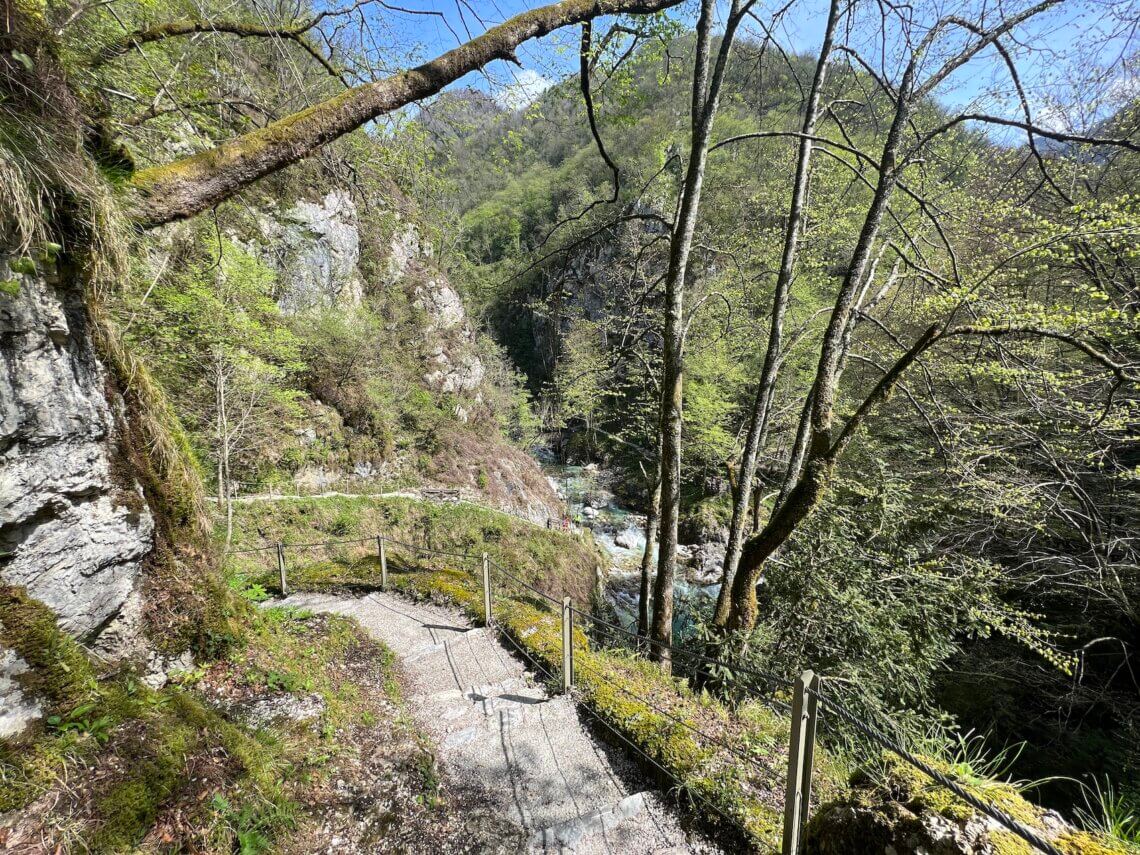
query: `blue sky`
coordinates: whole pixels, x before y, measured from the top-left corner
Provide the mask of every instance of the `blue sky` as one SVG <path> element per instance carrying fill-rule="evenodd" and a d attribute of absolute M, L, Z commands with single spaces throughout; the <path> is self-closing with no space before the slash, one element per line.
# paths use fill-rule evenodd
<path fill-rule="evenodd" d="M 1099 69 L 1092 83 L 1086 82 L 1081 94 L 1091 121 L 1104 97 L 1125 91 L 1137 94 L 1137 68 L 1125 69 L 1119 62 L 1138 51 L 1140 35 L 1126 24 L 1129 18 L 1140 19 L 1140 0 L 1067 0 L 1023 27 L 1010 47 L 1018 56 L 1018 64 L 1033 107 L 1047 123 L 1055 112 L 1052 101 L 1070 97 L 1074 67 L 1093 64 Z M 414 59 L 426 59 L 457 45 L 457 38 L 464 39 L 539 3 L 520 0 L 404 0 L 404 8 L 433 12 L 431 16 L 382 12 L 393 43 L 414 48 Z M 505 63 L 495 63 L 483 74 L 471 74 L 459 84 L 481 88 L 516 106 L 535 95 L 545 83 L 576 71 L 578 28 L 570 28 L 524 46 L 519 52 L 525 71 Z M 943 102 L 956 107 L 977 103 L 996 113 L 1019 115 L 1009 79 L 997 55 L 991 52 L 957 73 L 937 94 Z M 786 49 L 802 52 L 816 52 L 821 39 L 827 0 L 800 0 L 779 27 L 779 40 Z M 868 28 L 878 4 L 859 0 L 860 48 L 877 63 L 886 59 L 888 67 L 893 39 L 888 36 L 885 53 L 876 35 Z M 959 12 L 969 7 L 974 16 L 984 3 L 997 10 L 1002 0 L 921 0 L 933 20 L 937 10 Z M 668 14 L 691 25 L 695 15 L 695 0 L 690 0 Z M 765 17 L 785 0 L 756 6 L 758 16 Z M 1005 3 L 1006 8 L 1023 8 L 1025 0 L 1015 4 Z M 608 23 L 596 24 L 596 32 L 604 32 Z"/>

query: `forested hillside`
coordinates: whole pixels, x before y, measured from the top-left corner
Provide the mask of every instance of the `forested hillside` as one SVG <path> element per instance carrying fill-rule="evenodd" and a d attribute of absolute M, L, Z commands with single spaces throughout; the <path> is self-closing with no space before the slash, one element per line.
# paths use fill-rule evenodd
<path fill-rule="evenodd" d="M 1136 774 L 1136 689 L 1128 664 L 1136 637 L 1137 557 L 1130 532 L 1137 528 L 1135 408 L 1126 373 L 1071 356 L 1064 341 L 963 341 L 924 358 L 841 463 L 821 511 L 789 541 L 765 575 L 752 661 L 785 672 L 810 666 L 851 675 L 876 703 L 906 706 L 931 727 L 948 714 L 996 748 L 1029 741 L 1013 768 L 1026 777 Z M 610 174 L 590 134 L 576 80 L 561 83 L 521 113 L 455 111 L 461 132 L 440 145 L 436 161 L 453 182 L 464 258 L 473 268 L 487 319 L 529 380 L 569 456 L 609 461 L 623 472 L 619 487 L 646 507 L 645 463 L 655 447 L 661 354 L 662 281 L 678 166 L 668 159 L 684 146 L 692 43 L 682 36 L 667 46 L 646 45 L 598 87 L 599 129 L 623 179 L 617 202 L 590 207 L 610 194 Z M 950 311 L 982 327 L 1021 324 L 1086 336 L 1134 361 L 1135 157 L 1091 155 L 1077 145 L 1043 144 L 1048 172 L 1032 167 L 1032 151 L 961 127 L 939 140 L 894 203 L 862 292 L 843 410 L 850 412 L 916 331 Z M 686 362 L 681 532 L 691 540 L 726 540 L 738 472 L 770 317 L 796 149 L 778 134 L 795 131 L 815 58 L 778 56 L 767 44 L 738 40 L 717 120 L 693 262 Z M 810 199 L 784 326 L 788 343 L 769 412 L 750 512 L 762 524 L 781 491 L 828 309 L 847 263 L 870 191 L 856 153 L 881 147 L 886 131 L 875 106 L 858 98 L 873 82 L 857 69 L 829 81 L 829 113 L 819 133 L 838 141 L 813 162 Z M 1135 136 L 1135 106 L 1121 101 L 1099 131 Z M 924 125 L 937 126 L 953 115 L 932 98 L 918 108 Z"/>
<path fill-rule="evenodd" d="M 779 845 L 792 680 L 811 669 L 848 715 L 824 717 L 804 852 L 1024 852 L 1035 834 L 1063 853 L 1123 853 L 1140 844 L 1140 92 L 1134 3 L 1077 0 L 907 8 L 866 2 L 611 0 L 524 7 L 309 3 L 11 0 L 0 33 L 0 841 L 15 851 L 546 851 L 544 831 L 491 808 L 505 780 L 472 782 L 440 760 L 455 744 L 438 740 L 397 654 L 352 621 L 267 602 L 293 589 L 352 599 L 393 590 L 496 627 L 533 681 L 568 690 L 567 649 L 585 668 L 575 696 L 608 752 L 626 752 L 644 787 L 681 794 L 670 809 L 726 851 Z M 969 792 L 950 796 L 866 735 L 869 724 Z M 516 689 L 459 688 L 490 710 Z M 1023 834 L 968 800 L 997 803 Z"/>

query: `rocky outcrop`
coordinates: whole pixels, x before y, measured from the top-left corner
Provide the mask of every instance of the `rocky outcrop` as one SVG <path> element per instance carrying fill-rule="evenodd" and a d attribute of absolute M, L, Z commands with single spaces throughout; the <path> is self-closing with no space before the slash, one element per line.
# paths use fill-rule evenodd
<path fill-rule="evenodd" d="M 16 736 L 23 732 L 28 725 L 43 715 L 42 706 L 37 699 L 28 697 L 22 690 L 16 678 L 28 671 L 28 664 L 13 651 L 0 647 L 0 739 Z"/>
<path fill-rule="evenodd" d="M 277 298 L 279 307 L 287 314 L 295 314 L 312 308 L 351 307 L 360 305 L 363 294 L 363 283 L 358 270 L 360 246 L 356 207 L 348 191 L 333 188 L 318 202 L 298 201 L 282 215 L 260 217 L 260 224 L 270 262 L 279 272 L 280 289 Z"/>
<path fill-rule="evenodd" d="M 66 290 L 54 272 L 20 276 L 9 270 L 2 278 L 18 283 L 0 296 L 0 580 L 22 588 L 56 612 L 62 629 L 106 655 L 117 656 L 131 646 L 138 609 L 131 607 L 144 559 L 153 547 L 154 524 L 140 489 L 121 462 L 117 444 L 118 397 L 109 392 L 107 376 L 93 352 L 82 295 Z"/>
<path fill-rule="evenodd" d="M 442 487 L 458 488 L 500 508 L 539 522 L 561 517 L 564 510 L 531 457 L 506 445 L 487 414 L 488 400 L 494 400 L 495 362 L 487 360 L 466 311 L 462 296 L 439 264 L 433 250 L 393 187 L 391 197 L 371 200 L 382 215 L 362 224 L 348 190 L 332 189 L 319 201 L 264 208 L 257 216 L 261 235 L 245 247 L 277 270 L 279 308 L 295 316 L 316 309 L 338 308 L 349 314 L 367 297 L 387 309 L 391 347 L 400 349 L 400 358 L 414 373 L 407 381 L 446 398 L 457 424 L 457 430 L 448 430 L 430 459 L 405 460 L 365 440 L 357 443 L 362 427 L 347 418 L 347 407 L 333 394 L 306 402 L 306 426 L 295 431 L 296 447 L 305 460 L 292 471 L 293 488 L 302 493 L 383 489 L 387 483 L 409 477 Z M 325 457 L 308 456 L 308 447 L 324 448 Z M 361 246 L 365 246 L 365 263 L 361 265 Z M 491 435 L 480 435 L 485 425 Z"/>
<path fill-rule="evenodd" d="M 805 832 L 804 855 L 843 855 L 854 852 L 888 855 L 999 855 L 1028 852 L 1033 848 L 995 819 L 979 812 L 892 755 L 885 755 L 881 769 L 872 774 L 860 771 L 853 776 L 850 789 L 837 800 L 821 805 L 811 818 Z M 1010 784 L 987 780 L 974 794 L 1041 839 L 1050 841 L 1062 851 L 1110 853 L 1117 851 L 1095 843 L 1092 836 L 1071 827 L 1058 813 L 1028 803 Z M 958 777 L 937 760 L 925 759 L 950 777 Z"/>
<path fill-rule="evenodd" d="M 408 270 L 410 264 L 419 257 L 431 258 L 433 250 L 430 243 L 421 239 L 418 229 L 413 224 L 402 223 L 397 229 L 389 244 L 387 257 L 385 265 L 388 283 L 393 283 L 399 280 Z"/>
<path fill-rule="evenodd" d="M 428 318 L 426 328 L 428 332 L 453 329 L 465 323 L 466 315 L 460 296 L 442 276 L 429 279 L 424 285 L 417 285 L 414 289 L 415 305 L 427 313 Z"/>
<path fill-rule="evenodd" d="M 439 392 L 465 395 L 477 397 L 485 377 L 485 369 L 481 360 L 474 354 L 464 354 L 454 361 L 443 346 L 437 346 L 429 360 L 430 370 L 424 376 L 424 382 L 431 388 Z"/>

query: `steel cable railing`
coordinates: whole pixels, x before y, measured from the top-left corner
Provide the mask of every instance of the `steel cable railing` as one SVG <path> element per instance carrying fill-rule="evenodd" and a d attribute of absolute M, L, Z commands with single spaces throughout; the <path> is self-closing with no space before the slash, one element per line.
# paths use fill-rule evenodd
<path fill-rule="evenodd" d="M 644 704 L 654 711 L 696 735 L 702 737 L 706 742 L 719 748 L 748 764 L 758 763 L 763 766 L 763 761 L 759 758 L 747 755 L 739 749 L 710 734 L 698 727 L 682 719 L 663 709 L 652 701 L 641 697 L 595 668 L 587 666 L 584 670 L 592 673 L 601 680 L 620 692 Z M 766 767 L 765 771 L 772 771 Z"/>
<path fill-rule="evenodd" d="M 277 544 L 272 544 L 267 546 L 238 550 L 231 550 L 224 553 L 227 555 L 239 555 L 254 554 L 260 552 L 277 549 Z"/>
<path fill-rule="evenodd" d="M 538 658 L 524 648 L 512 637 L 510 633 L 504 631 L 500 628 L 500 636 L 504 638 L 530 663 L 551 681 L 556 683 L 557 679 L 553 673 L 541 664 Z"/>
<path fill-rule="evenodd" d="M 564 650 L 570 653 L 571 662 L 563 661 L 563 683 L 587 712 L 600 723 L 657 769 L 676 782 L 679 787 L 736 827 L 742 825 L 718 806 L 693 790 L 597 712 L 573 685 L 573 645 L 566 643 L 575 614 L 599 629 L 610 638 L 632 639 L 640 647 L 667 649 L 671 655 L 759 680 L 768 692 L 774 687 L 795 689 L 844 721 L 869 740 L 894 754 L 973 808 L 1048 855 L 1065 855 L 1056 846 L 996 806 L 980 798 L 965 787 L 891 739 L 839 701 L 813 685 L 823 686 L 820 677 L 811 685 L 802 679 L 795 684 L 785 677 L 748 666 L 741 666 L 645 637 L 592 614 L 578 610 L 566 601 L 562 603 L 486 557 L 485 552 L 481 557 L 487 571 L 492 570 L 552 606 L 563 609 Z M 412 551 L 417 555 L 435 555 L 469 561 L 480 558 L 470 553 L 436 549 L 389 538 L 383 534 L 347 540 L 300 544 L 275 543 L 266 546 L 227 551 L 225 555 L 247 555 L 276 550 L 284 591 L 285 587 L 284 550 L 352 545 L 375 541 L 379 544 L 383 563 L 383 544 L 392 544 Z M 759 758 L 749 756 L 727 743 L 661 708 L 649 699 L 641 697 L 588 664 L 584 669 L 616 689 L 646 705 L 656 712 L 744 762 L 763 765 Z M 502 626 L 499 633 L 529 662 L 551 682 L 557 682 L 556 676 Z M 792 765 L 796 762 L 794 745 L 789 755 L 789 795 L 792 791 Z M 794 708 L 772 697 L 768 700 L 786 711 Z M 714 679 L 719 679 L 710 671 L 693 666 L 693 670 Z M 487 624 L 493 625 L 488 596 Z M 810 761 L 806 778 L 810 789 Z M 809 731 L 814 734 L 814 717 Z"/>
<path fill-rule="evenodd" d="M 763 680 L 766 685 L 792 689 L 794 682 L 782 676 L 751 667 L 733 665 L 723 660 L 701 654 L 643 636 L 588 613 L 573 608 L 574 613 L 597 626 L 603 627 L 611 632 L 615 632 L 638 642 L 640 646 L 651 648 L 656 647 L 668 650 L 672 656 L 677 656 L 710 665 L 722 667 L 734 674 L 742 674 Z M 714 673 L 705 671 L 706 675 L 714 679 L 718 679 Z"/>
<path fill-rule="evenodd" d="M 941 772 L 861 719 L 858 715 L 823 691 L 808 689 L 821 705 L 844 720 L 866 737 L 883 748 L 890 751 L 940 785 L 951 791 L 956 797 L 1000 824 L 1012 833 L 1049 855 L 1065 855 L 1060 849 L 994 805 L 976 796 L 958 782 Z"/>
<path fill-rule="evenodd" d="M 576 697 L 575 699 L 581 709 L 585 710 L 591 717 L 667 778 L 673 781 L 677 790 L 693 798 L 718 815 L 734 828 L 739 828 L 743 825 L 740 820 L 731 816 L 709 799 L 686 785 L 677 775 L 664 766 L 590 706 L 586 697 Z M 779 850 L 772 848 L 768 850 L 775 855 L 779 855 Z M 574 693 L 580 695 L 580 689 Z"/>
<path fill-rule="evenodd" d="M 556 607 L 561 608 L 562 604 L 559 601 L 518 577 L 512 574 L 500 565 L 494 562 L 489 561 L 489 567 L 497 571 L 508 579 L 539 598 L 551 604 Z"/>

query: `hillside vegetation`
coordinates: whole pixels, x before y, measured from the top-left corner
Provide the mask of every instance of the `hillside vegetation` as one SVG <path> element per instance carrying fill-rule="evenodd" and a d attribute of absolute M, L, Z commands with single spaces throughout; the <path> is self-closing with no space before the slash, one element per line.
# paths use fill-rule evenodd
<path fill-rule="evenodd" d="M 926 355 L 846 453 L 820 505 L 764 572 L 757 624 L 748 643 L 753 663 L 791 674 L 806 667 L 858 681 L 869 705 L 911 709 L 915 734 L 954 718 L 963 732 L 985 733 L 991 750 L 1027 742 L 1012 767 L 1028 780 L 1064 774 L 1085 781 L 1123 776 L 1125 792 L 1136 792 L 1136 684 L 1125 676 L 1136 636 L 1137 558 L 1129 532 L 1137 526 L 1135 383 L 1067 357 L 1054 343 L 1002 341 L 992 346 L 967 341 Z M 603 59 L 594 93 L 606 152 L 622 169 L 618 200 L 608 205 L 611 177 L 591 135 L 577 81 L 562 81 L 521 112 L 504 112 L 469 92 L 432 106 L 432 121 L 453 111 L 458 132 L 437 144 L 434 164 L 453 183 L 449 200 L 461 226 L 460 245 L 487 321 L 520 367 L 570 458 L 606 460 L 621 473 L 616 490 L 647 509 L 658 428 L 667 227 L 657 220 L 671 217 L 688 123 L 692 36 L 679 35 L 673 42 L 642 45 L 611 77 Z M 895 200 L 864 293 L 837 411 L 850 415 L 914 334 L 949 313 L 985 329 L 1020 324 L 1086 334 L 1131 362 L 1136 358 L 1135 271 L 1136 153 L 1101 157 L 1077 146 L 1041 143 L 1052 179 L 1070 181 L 1070 191 L 1045 191 L 1026 148 L 959 123 L 934 144 Z M 688 290 L 680 535 L 689 542 L 726 540 L 768 329 L 796 153 L 782 133 L 797 132 L 814 57 L 777 55 L 769 42 L 738 39 L 712 135 L 715 141 L 756 136 L 711 150 Z M 784 324 L 786 341 L 744 527 L 756 532 L 783 499 L 805 396 L 816 378 L 817 348 L 873 187 L 852 173 L 851 162 L 882 145 L 888 128 L 865 71 L 843 68 L 830 78 L 820 135 L 838 141 L 812 161 L 810 197 Z M 1136 138 L 1136 106 L 1124 98 L 1096 130 Z M 915 108 L 918 125 L 935 128 L 955 113 L 933 97 Z M 1084 803 L 1079 787 L 1053 782 L 1059 804 Z"/>
<path fill-rule="evenodd" d="M 775 674 L 781 686 L 811 668 L 852 712 L 822 723 L 807 851 L 1022 855 L 1030 845 L 899 758 L 907 752 L 1072 855 L 1118 855 L 1140 846 L 1140 345 L 1140 18 L 1134 4 L 963 0 L 955 7 L 800 1 L 775 9 L 745 0 L 566 0 L 503 20 L 495 4 L 263 3 L 256 0 L 11 0 L 0 23 L 0 847 L 22 852 L 488 851 L 521 849 L 530 830 L 486 812 L 481 792 L 451 779 L 409 710 L 396 658 L 349 621 L 273 606 L 283 554 L 288 587 L 362 595 L 381 586 L 380 535 L 396 592 L 447 603 L 482 621 L 479 557 L 518 577 L 495 585 L 494 622 L 538 672 L 560 667 L 559 599 L 619 633 L 575 633 L 583 712 L 645 762 L 637 768 L 729 847 L 762 850 L 780 843 L 789 693 L 758 688 L 751 674 Z M 589 464 L 647 540 L 637 578 L 620 576 L 587 527 L 554 526 L 571 515 L 539 463 Z M 868 723 L 906 749 L 884 754 Z M 617 586 L 637 610 L 627 622 Z"/>

